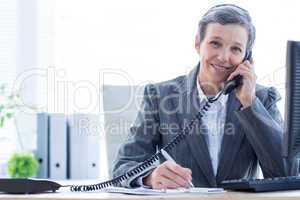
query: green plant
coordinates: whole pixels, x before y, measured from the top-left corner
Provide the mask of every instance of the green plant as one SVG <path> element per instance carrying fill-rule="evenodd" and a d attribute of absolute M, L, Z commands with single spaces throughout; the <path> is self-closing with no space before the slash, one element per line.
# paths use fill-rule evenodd
<path fill-rule="evenodd" d="M 19 100 L 20 100 L 19 95 L 15 94 L 8 94 L 7 87 L 5 84 L 1 84 L 0 87 L 0 127 L 1 129 L 4 125 L 5 121 L 6 121 L 14 116 L 17 106 L 18 108 Z"/>
<path fill-rule="evenodd" d="M 8 162 L 8 171 L 9 175 L 13 178 L 25 178 L 29 177 L 36 176 L 38 169 L 39 164 L 38 162 L 32 153 L 16 153 L 12 155 Z"/>

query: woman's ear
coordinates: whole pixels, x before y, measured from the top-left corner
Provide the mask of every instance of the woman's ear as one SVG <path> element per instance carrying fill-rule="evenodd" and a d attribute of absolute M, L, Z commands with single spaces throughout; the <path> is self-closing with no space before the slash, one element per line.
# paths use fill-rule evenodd
<path fill-rule="evenodd" d="M 198 54 L 200 55 L 200 36 L 198 32 L 195 37 L 195 48 Z"/>

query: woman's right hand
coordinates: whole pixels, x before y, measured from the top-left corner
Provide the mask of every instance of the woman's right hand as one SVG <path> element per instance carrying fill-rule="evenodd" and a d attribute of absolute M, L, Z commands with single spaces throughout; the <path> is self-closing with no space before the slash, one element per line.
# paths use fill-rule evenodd
<path fill-rule="evenodd" d="M 150 186 L 154 189 L 173 189 L 181 187 L 189 187 L 189 181 L 193 180 L 192 179 L 192 172 L 189 168 L 185 168 L 179 165 L 172 161 L 165 161 L 165 162 L 159 165 L 153 172 L 143 179 L 143 183 L 146 185 Z"/>

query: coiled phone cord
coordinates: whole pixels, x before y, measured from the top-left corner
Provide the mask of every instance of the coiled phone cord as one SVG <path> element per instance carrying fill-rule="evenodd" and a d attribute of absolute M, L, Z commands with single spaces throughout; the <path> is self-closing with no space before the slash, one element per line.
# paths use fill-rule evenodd
<path fill-rule="evenodd" d="M 74 185 L 70 186 L 70 190 L 73 192 L 84 192 L 98 190 L 103 189 L 110 186 L 116 186 L 122 182 L 134 177 L 153 165 L 154 164 L 159 160 L 159 157 L 162 151 L 158 151 L 158 152 L 154 154 L 149 158 L 132 169 L 131 169 L 124 174 L 110 180 L 96 184 L 86 185 Z M 219 98 L 224 92 L 222 89 L 215 97 L 207 99 L 204 105 L 197 114 L 190 122 L 182 131 L 182 132 L 177 135 L 168 143 L 161 149 L 163 149 L 168 152 L 172 149 L 184 139 L 188 134 L 193 127 L 197 120 L 201 120 L 205 113 L 211 105 L 211 103 L 212 103 L 219 99 Z"/>

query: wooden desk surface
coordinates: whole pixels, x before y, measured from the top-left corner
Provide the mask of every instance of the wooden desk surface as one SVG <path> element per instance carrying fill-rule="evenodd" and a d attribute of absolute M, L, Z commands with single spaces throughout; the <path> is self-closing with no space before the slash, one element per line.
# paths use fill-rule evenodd
<path fill-rule="evenodd" d="M 33 194 L 27 195 L 16 195 L 0 194 L 0 200 L 58 200 L 116 200 L 144 200 L 148 199 L 153 200 L 194 200 L 199 199 L 206 200 L 204 199 L 213 200 L 213 199 L 220 200 L 263 200 L 274 199 L 283 200 L 300 199 L 300 190 L 271 192 L 258 193 L 227 191 L 225 193 L 215 194 L 200 194 L 202 195 L 194 194 L 166 195 L 147 196 L 145 195 L 133 195 L 93 192 L 70 192 L 68 187 L 62 187 L 61 189 L 54 193 Z M 56 181 L 63 185 L 76 184 L 83 184 L 98 183 L 100 180 L 72 181 L 69 180 L 65 181 Z"/>
<path fill-rule="evenodd" d="M 300 199 L 300 190 L 294 191 L 288 191 L 259 193 L 239 192 L 228 191 L 224 193 L 218 194 L 212 194 L 194 195 L 196 194 L 189 195 L 185 194 L 179 195 L 150 196 L 134 195 L 117 194 L 107 193 L 101 193 L 97 192 L 91 193 L 73 193 L 68 191 L 60 190 L 58 192 L 54 193 L 37 194 L 25 195 L 14 195 L 0 194 L 0 200 L 22 200 L 26 199 L 41 200 L 77 200 L 81 199 L 86 200 L 138 200 L 136 199 L 143 200 L 149 199 L 156 200 L 186 200 L 207 199 L 211 200 L 215 199 L 222 200 L 258 200 L 277 199 L 283 200 L 290 199 L 288 200 L 295 199 Z"/>

